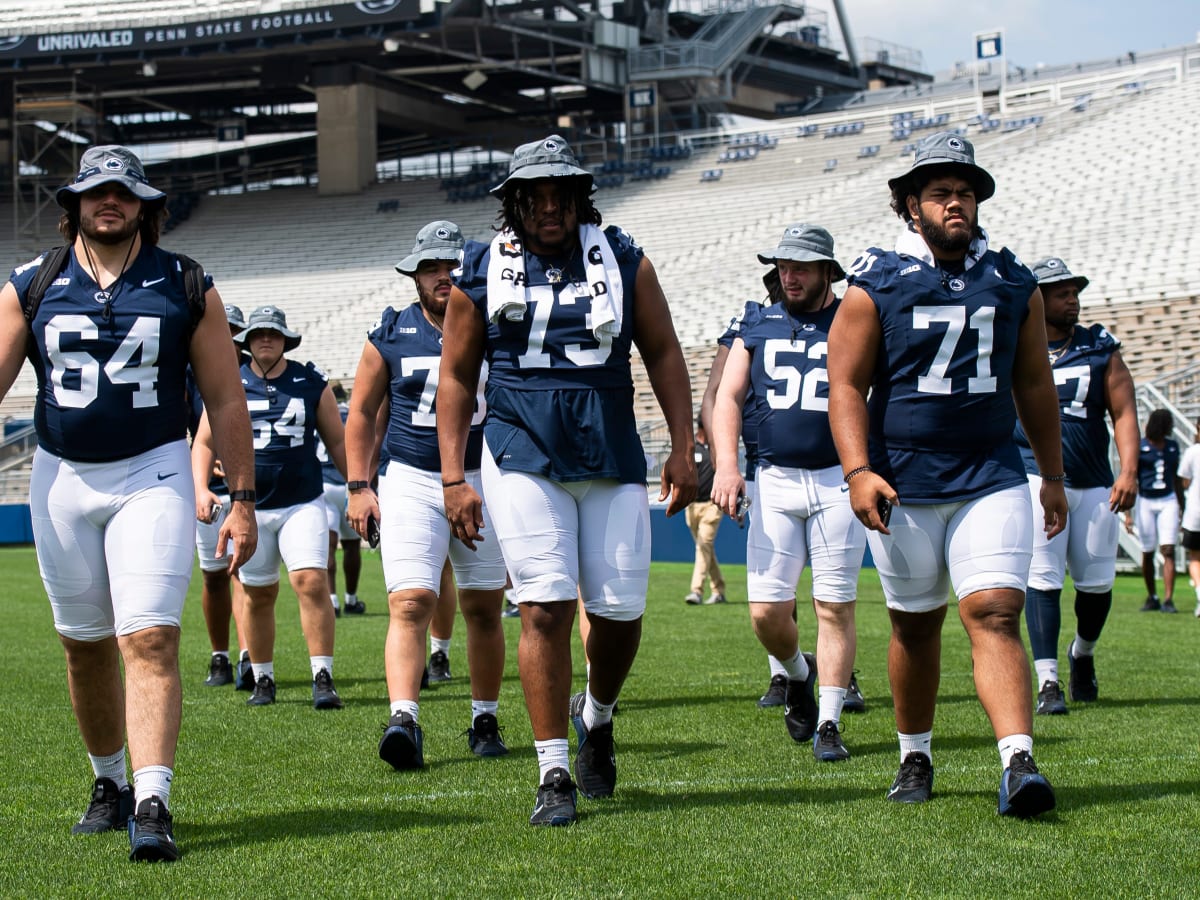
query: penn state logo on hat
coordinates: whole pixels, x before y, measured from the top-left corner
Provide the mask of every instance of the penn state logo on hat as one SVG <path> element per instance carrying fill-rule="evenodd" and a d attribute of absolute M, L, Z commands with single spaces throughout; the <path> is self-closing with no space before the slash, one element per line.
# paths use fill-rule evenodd
<path fill-rule="evenodd" d="M 55 198 L 60 206 L 74 208 L 78 195 L 103 184 L 119 183 L 142 201 L 165 201 L 165 193 L 154 188 L 149 184 L 141 160 L 128 148 L 117 145 L 103 145 L 88 148 L 81 157 L 79 170 L 74 180 L 56 191 Z"/>
<path fill-rule="evenodd" d="M 459 226 L 451 221 L 437 220 L 426 225 L 419 231 L 412 252 L 399 263 L 395 265 L 395 269 L 402 274 L 410 276 L 415 275 L 421 262 L 429 260 L 448 260 L 461 264 L 465 239 Z"/>
<path fill-rule="evenodd" d="M 284 336 L 284 353 L 294 349 L 301 343 L 301 335 L 287 327 L 286 316 L 282 310 L 274 306 L 268 305 L 257 308 L 253 311 L 246 323 L 245 329 L 233 337 L 239 343 L 246 341 L 253 331 L 266 330 L 274 331 Z"/>
<path fill-rule="evenodd" d="M 559 135 L 555 134 L 542 139 L 524 144 L 516 148 L 510 161 L 508 175 L 501 183 L 491 190 L 492 194 L 501 195 L 509 184 L 518 180 L 533 180 L 547 178 L 585 178 L 590 190 L 595 186 L 591 173 L 582 167 L 566 140 Z"/>
<path fill-rule="evenodd" d="M 977 203 L 982 203 L 995 194 L 995 183 L 993 177 L 975 162 L 974 149 L 970 141 L 951 132 L 938 132 L 922 139 L 918 144 L 911 167 L 908 171 L 889 180 L 888 185 L 893 190 L 909 187 L 914 173 L 921 168 L 929 166 L 950 166 L 956 168 L 973 186 Z"/>
<path fill-rule="evenodd" d="M 801 223 L 787 226 L 779 243 L 774 249 L 761 252 L 757 255 L 760 262 L 771 266 L 781 260 L 804 262 L 828 261 L 832 264 L 832 281 L 837 282 L 845 277 L 844 271 L 834 256 L 834 241 L 832 235 L 822 226 Z"/>
<path fill-rule="evenodd" d="M 1074 282 L 1080 292 L 1089 285 L 1089 279 L 1080 275 L 1074 275 L 1063 260 L 1057 257 L 1046 257 L 1038 260 L 1032 265 L 1031 269 L 1039 285 L 1066 282 Z"/>

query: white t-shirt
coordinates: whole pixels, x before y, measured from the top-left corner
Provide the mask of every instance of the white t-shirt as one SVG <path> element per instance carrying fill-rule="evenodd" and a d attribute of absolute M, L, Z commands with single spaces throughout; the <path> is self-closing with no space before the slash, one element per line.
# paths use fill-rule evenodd
<path fill-rule="evenodd" d="M 1200 532 L 1200 444 L 1193 444 L 1183 454 L 1177 473 L 1178 477 L 1190 481 L 1185 493 L 1185 509 L 1182 521 L 1182 527 L 1189 531 Z"/>

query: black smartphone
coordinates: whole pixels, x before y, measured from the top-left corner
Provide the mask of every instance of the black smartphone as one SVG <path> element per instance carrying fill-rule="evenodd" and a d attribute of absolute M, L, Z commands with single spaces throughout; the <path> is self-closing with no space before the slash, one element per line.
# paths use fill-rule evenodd
<path fill-rule="evenodd" d="M 379 523 L 373 515 L 368 517 L 367 522 L 367 539 L 369 546 L 373 549 L 378 547 L 380 542 Z"/>
<path fill-rule="evenodd" d="M 892 511 L 892 505 L 890 501 L 885 498 L 881 497 L 878 503 L 877 510 L 880 519 L 884 527 L 888 527 Z"/>

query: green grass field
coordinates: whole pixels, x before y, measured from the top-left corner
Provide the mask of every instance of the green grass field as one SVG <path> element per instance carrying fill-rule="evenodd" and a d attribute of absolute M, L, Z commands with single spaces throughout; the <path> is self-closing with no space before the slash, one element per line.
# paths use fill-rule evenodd
<path fill-rule="evenodd" d="M 10 694 L 0 741 L 0 894 L 7 896 L 343 897 L 358 896 L 590 897 L 595 896 L 1183 896 L 1200 891 L 1193 841 L 1200 814 L 1198 731 L 1200 632 L 1184 577 L 1177 616 L 1137 613 L 1144 592 L 1138 579 L 1119 578 L 1115 606 L 1098 653 L 1099 703 L 1035 722 L 1035 758 L 1056 787 L 1059 810 L 1037 821 L 1014 821 L 995 814 L 1000 761 L 987 722 L 975 698 L 965 637 L 953 614 L 947 621 L 940 703 L 934 739 L 935 797 L 919 808 L 890 804 L 883 798 L 899 762 L 885 668 L 887 618 L 874 573 L 863 572 L 859 613 L 859 677 L 869 711 L 845 718 L 844 738 L 853 755 L 845 764 L 819 764 L 783 730 L 782 712 L 755 707 L 768 678 L 764 655 L 749 630 L 742 569 L 730 566 L 728 606 L 692 607 L 683 604 L 690 565 L 655 564 L 641 652 L 625 691 L 616 723 L 619 781 L 613 800 L 580 802 L 580 822 L 570 829 L 534 829 L 527 824 L 536 785 L 536 767 L 516 669 L 517 620 L 506 620 L 510 650 L 499 715 L 512 753 L 502 760 L 476 760 L 465 746 L 470 704 L 461 619 L 450 659 L 455 678 L 421 698 L 427 768 L 399 774 L 377 758 L 377 744 L 388 711 L 381 656 L 387 616 L 378 556 L 367 554 L 362 591 L 369 614 L 339 620 L 335 677 L 347 708 L 319 714 L 310 707 L 308 666 L 293 597 L 285 591 L 280 603 L 276 664 L 279 703 L 253 710 L 230 688 L 203 688 L 208 654 L 195 577 L 184 625 L 184 723 L 171 802 L 183 858 L 172 866 L 131 865 L 124 833 L 74 838 L 68 831 L 86 804 L 92 775 L 68 703 L 63 661 L 30 548 L 0 549 L 7 596 L 1 673 Z M 813 647 L 812 613 L 801 617 L 802 643 Z"/>

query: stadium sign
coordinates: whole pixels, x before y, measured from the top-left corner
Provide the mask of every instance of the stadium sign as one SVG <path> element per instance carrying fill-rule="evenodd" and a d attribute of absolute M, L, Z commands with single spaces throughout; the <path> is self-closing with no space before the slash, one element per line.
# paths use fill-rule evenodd
<path fill-rule="evenodd" d="M 289 38 L 298 35 L 352 28 L 363 28 L 414 21 L 421 18 L 421 0 L 377 0 L 373 2 L 334 4 L 275 13 L 265 13 L 173 24 L 156 24 L 139 27 L 74 32 L 0 36 L 0 59 L 32 59 L 98 52 L 142 52 L 163 49 L 197 49 L 214 42 L 256 41 L 260 39 Z"/>

